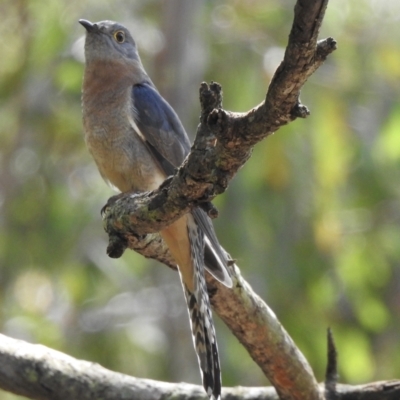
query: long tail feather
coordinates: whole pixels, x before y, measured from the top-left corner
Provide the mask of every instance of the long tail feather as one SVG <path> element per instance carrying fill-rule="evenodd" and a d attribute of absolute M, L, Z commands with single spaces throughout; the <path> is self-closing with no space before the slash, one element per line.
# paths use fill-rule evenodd
<path fill-rule="evenodd" d="M 198 359 L 203 381 L 203 385 L 210 399 L 214 400 L 219 400 L 221 391 L 221 376 L 218 351 L 215 332 L 210 304 L 204 274 L 204 236 L 201 230 L 195 222 L 192 217 L 188 217 L 188 230 L 190 241 L 192 261 L 194 265 L 194 291 L 192 292 L 187 288 L 186 284 L 182 281 L 188 308 L 194 344 Z"/>

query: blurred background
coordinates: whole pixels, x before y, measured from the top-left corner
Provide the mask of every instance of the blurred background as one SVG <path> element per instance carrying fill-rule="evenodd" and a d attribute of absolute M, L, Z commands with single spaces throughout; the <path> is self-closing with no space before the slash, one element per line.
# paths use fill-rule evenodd
<path fill-rule="evenodd" d="M 82 131 L 80 102 L 84 30 L 77 22 L 80 17 L 95 21 L 113 18 L 129 27 L 137 41 L 145 67 L 160 90 L 177 111 L 192 139 L 199 117 L 198 88 L 201 81 L 218 81 L 224 89 L 224 108 L 235 111 L 246 111 L 263 101 L 268 84 L 283 55 L 293 16 L 294 0 L 201 0 L 115 0 L 0 0 L 0 52 L 0 331 L 9 336 L 49 346 L 78 358 L 98 362 L 107 368 L 140 377 L 200 383 L 197 361 L 192 346 L 187 313 L 177 274 L 128 250 L 119 261 L 106 257 L 107 238 L 102 227 L 100 209 L 113 193 L 101 179 L 85 146 Z M 221 215 L 215 223 L 221 243 L 236 258 L 245 278 L 270 305 L 311 364 L 319 381 L 323 379 L 326 361 L 326 329 L 331 326 L 338 345 L 341 382 L 357 383 L 400 377 L 400 32 L 399 27 L 400 3 L 396 0 L 360 0 L 356 2 L 333 0 L 329 5 L 320 37 L 333 36 L 338 42 L 338 49 L 305 85 L 301 100 L 311 109 L 311 117 L 290 124 L 257 146 L 252 157 L 231 184 L 227 192 L 215 199 Z M 265 385 L 269 383 L 232 334 L 216 317 L 224 385 Z M 11 400 L 18 397 L 0 391 L 0 399 Z"/>

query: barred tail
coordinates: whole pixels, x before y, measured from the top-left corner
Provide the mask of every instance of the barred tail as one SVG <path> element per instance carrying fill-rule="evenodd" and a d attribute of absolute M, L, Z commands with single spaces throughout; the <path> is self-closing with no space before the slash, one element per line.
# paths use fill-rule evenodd
<path fill-rule="evenodd" d="M 191 216 L 188 219 L 188 230 L 190 241 L 192 263 L 194 267 L 194 292 L 190 291 L 185 283 L 182 282 L 187 302 L 192 332 L 194 344 L 198 359 L 204 387 L 211 400 L 219 400 L 221 391 L 221 375 L 216 337 L 208 294 L 204 275 L 205 271 L 204 266 L 204 235 Z"/>

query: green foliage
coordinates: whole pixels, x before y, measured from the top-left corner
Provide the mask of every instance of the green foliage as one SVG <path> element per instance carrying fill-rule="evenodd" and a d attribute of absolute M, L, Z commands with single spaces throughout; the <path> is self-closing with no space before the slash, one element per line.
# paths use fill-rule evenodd
<path fill-rule="evenodd" d="M 45 344 L 80 358 L 99 362 L 108 368 L 149 378 L 200 383 L 190 337 L 186 311 L 176 274 L 135 254 L 125 254 L 121 260 L 111 260 L 105 255 L 106 241 L 98 211 L 112 193 L 100 178 L 84 144 L 81 121 L 80 96 L 83 29 L 77 23 L 78 18 L 119 20 L 129 26 L 137 39 L 144 63 L 161 90 L 176 107 L 190 133 L 195 132 L 199 108 L 196 89 L 201 80 L 221 82 L 224 90 L 224 107 L 236 111 L 246 111 L 262 101 L 273 73 L 282 57 L 292 20 L 294 1 L 220 1 L 198 3 L 195 14 L 189 7 L 173 18 L 172 28 L 166 23 L 170 2 L 117 1 L 109 4 L 103 1 L 3 1 L 0 6 L 2 13 L 0 79 L 0 273 L 1 331 L 12 336 Z M 333 0 L 328 8 L 322 34 L 336 38 L 339 48 L 306 84 L 301 99 L 311 110 L 311 117 L 288 125 L 256 147 L 252 158 L 233 181 L 227 193 L 215 200 L 221 214 L 216 224 L 221 243 L 232 253 L 255 290 L 268 302 L 311 363 L 318 378 L 322 380 L 326 361 L 326 327 L 331 326 L 339 347 L 341 381 L 356 383 L 396 377 L 400 367 L 399 308 L 400 266 L 400 102 L 399 98 L 400 56 L 397 2 Z M 265 378 L 227 329 L 218 323 L 224 382 L 230 385 L 264 385 Z M 161 56 L 178 46 L 177 35 L 188 35 L 180 60 Z M 190 109 L 181 109 L 172 90 L 186 81 L 193 86 L 180 88 Z M 188 15 L 194 23 L 179 31 Z M 3 393 L 0 398 L 10 400 L 16 397 Z M 184 71 L 174 78 L 173 70 Z"/>

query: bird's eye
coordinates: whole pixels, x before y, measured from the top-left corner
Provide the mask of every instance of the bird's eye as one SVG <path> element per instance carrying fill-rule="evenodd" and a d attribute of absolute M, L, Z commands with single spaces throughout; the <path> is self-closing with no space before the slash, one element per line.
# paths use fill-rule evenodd
<path fill-rule="evenodd" d="M 119 30 L 120 31 L 116 31 L 113 36 L 114 36 L 114 38 L 117 42 L 121 44 L 122 43 L 124 43 L 125 39 L 125 33 L 123 31 Z"/>

